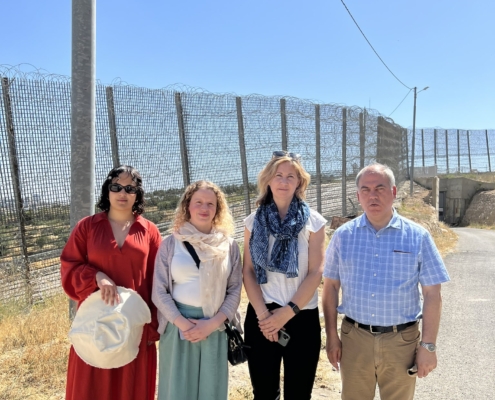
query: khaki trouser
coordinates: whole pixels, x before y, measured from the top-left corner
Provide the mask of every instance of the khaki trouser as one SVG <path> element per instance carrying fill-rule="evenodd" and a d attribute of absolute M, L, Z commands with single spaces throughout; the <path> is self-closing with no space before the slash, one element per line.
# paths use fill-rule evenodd
<path fill-rule="evenodd" d="M 342 354 L 341 362 L 342 394 L 342 400 L 373 400 L 377 382 L 379 387 L 381 400 L 412 400 L 414 396 L 416 378 L 408 375 L 407 369 L 413 366 L 420 333 L 417 323 L 400 332 L 395 333 L 373 334 L 352 324 L 344 319 L 341 328 Z"/>

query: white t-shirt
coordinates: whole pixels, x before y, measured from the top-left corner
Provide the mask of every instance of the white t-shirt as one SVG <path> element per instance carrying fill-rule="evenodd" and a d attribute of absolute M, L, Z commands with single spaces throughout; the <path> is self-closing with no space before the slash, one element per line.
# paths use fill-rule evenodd
<path fill-rule="evenodd" d="M 267 279 L 267 283 L 260 285 L 265 303 L 276 303 L 282 306 L 287 305 L 292 298 L 307 275 L 308 271 L 309 238 L 311 232 L 317 232 L 328 222 L 319 213 L 311 209 L 309 218 L 305 226 L 300 232 L 298 236 L 298 276 L 294 278 L 287 278 L 285 274 L 276 272 L 266 271 Z M 313 309 L 318 307 L 318 294 L 316 290 L 312 298 L 307 305 L 301 309 Z M 256 212 L 253 212 L 244 220 L 246 228 L 251 232 L 253 227 Z M 268 255 L 268 260 L 270 258 L 273 246 L 275 242 L 275 237 L 270 234 L 269 238 Z M 244 246 L 250 246 L 246 242 Z"/>
<path fill-rule="evenodd" d="M 183 243 L 179 240 L 175 239 L 174 255 L 173 255 L 171 263 L 171 273 L 173 281 L 172 288 L 173 299 L 181 303 L 196 307 L 201 307 L 200 288 L 200 280 L 199 271 L 192 257 Z"/>

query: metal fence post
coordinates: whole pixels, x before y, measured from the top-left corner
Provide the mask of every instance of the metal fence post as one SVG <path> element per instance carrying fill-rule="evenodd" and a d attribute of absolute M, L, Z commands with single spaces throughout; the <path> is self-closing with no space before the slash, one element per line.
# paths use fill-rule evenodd
<path fill-rule="evenodd" d="M 407 178 L 410 179 L 410 172 L 409 159 L 408 134 L 408 130 L 406 129 L 404 129 L 405 142 L 406 156 L 406 162 Z"/>
<path fill-rule="evenodd" d="M 415 129 L 413 129 L 412 132 L 412 143 L 411 147 L 412 147 L 411 161 L 410 180 L 410 196 L 414 195 L 413 194 L 414 177 L 415 171 L 414 172 L 415 165 L 414 167 L 415 161 Z"/>
<path fill-rule="evenodd" d="M 281 124 L 282 142 L 282 150 L 287 151 L 288 149 L 287 125 L 286 106 L 286 100 L 282 98 L 280 101 Z"/>
<path fill-rule="evenodd" d="M 400 135 L 400 148 L 401 150 L 399 164 L 400 162 L 400 172 L 405 174 L 405 179 L 407 179 L 408 171 L 407 166 L 408 165 L 404 163 L 407 157 L 407 148 L 405 144 L 405 134 L 404 130 L 401 126 L 399 129 Z M 405 169 L 403 165 L 406 165 Z"/>
<path fill-rule="evenodd" d="M 448 143 L 448 131 L 446 128 L 445 133 L 446 151 L 446 165 L 447 175 L 449 172 L 449 160 Z"/>
<path fill-rule="evenodd" d="M 342 216 L 347 216 L 347 210 L 346 203 L 347 199 L 346 186 L 347 182 L 346 177 L 347 173 L 346 168 L 347 158 L 346 154 L 347 134 L 347 111 L 345 107 L 342 110 Z"/>
<path fill-rule="evenodd" d="M 365 120 L 364 112 L 360 112 L 362 113 L 359 113 L 359 129 L 360 151 L 360 169 L 363 169 L 365 165 L 365 123 L 364 118 Z"/>
<path fill-rule="evenodd" d="M 422 147 L 422 166 L 425 167 L 425 154 L 424 137 L 424 129 L 421 129 L 421 133 Z"/>
<path fill-rule="evenodd" d="M 468 149 L 469 167 L 469 171 L 471 174 L 472 168 L 471 156 L 470 145 L 470 134 L 468 129 L 467 134 L 467 139 Z"/>
<path fill-rule="evenodd" d="M 117 132 L 115 114 L 114 98 L 113 93 L 113 88 L 110 86 L 106 87 L 106 91 L 107 109 L 109 125 L 112 156 L 113 164 L 114 168 L 115 168 L 121 165 L 120 163 L 118 147 Z"/>
<path fill-rule="evenodd" d="M 437 131 L 438 130 L 434 129 L 434 164 L 436 167 L 437 163 Z"/>
<path fill-rule="evenodd" d="M 457 173 L 460 174 L 461 172 L 461 140 L 459 136 L 459 129 L 457 129 Z"/>
<path fill-rule="evenodd" d="M 492 172 L 491 167 L 490 151 L 489 147 L 488 130 L 485 130 L 486 141 L 487 153 L 488 158 L 489 172 Z"/>
<path fill-rule="evenodd" d="M 33 301 L 32 296 L 32 292 L 30 272 L 30 264 L 28 256 L 27 242 L 25 224 L 26 220 L 25 216 L 23 200 L 20 185 L 19 168 L 14 127 L 13 122 L 12 108 L 9 90 L 9 79 L 5 77 L 1 79 L 7 136 L 8 142 L 10 164 L 11 176 L 13 188 L 15 204 L 15 210 L 19 224 L 21 253 L 23 264 L 23 274 L 26 286 L 26 300 L 30 305 Z"/>
<path fill-rule="evenodd" d="M 72 0 L 72 22 L 71 115 L 71 159 L 70 163 L 71 179 L 70 225 L 72 230 L 77 222 L 84 217 L 94 214 L 95 208 L 95 129 L 96 107 L 95 103 L 96 93 L 96 0 Z M 76 304 L 72 301 L 69 307 L 70 317 L 75 316 Z"/>
<path fill-rule="evenodd" d="M 175 92 L 175 102 L 177 114 L 179 134 L 180 147 L 182 167 L 183 177 L 183 182 L 185 188 L 190 184 L 190 177 L 188 156 L 184 125 L 183 111 L 180 92 Z"/>
<path fill-rule="evenodd" d="M 321 137 L 320 114 L 320 105 L 316 104 L 315 107 L 315 132 L 316 138 L 315 136 L 316 146 L 315 152 L 316 158 L 316 187 L 317 209 L 318 213 L 322 214 L 322 202 L 321 195 L 322 191 L 321 172 Z"/>
<path fill-rule="evenodd" d="M 236 103 L 237 115 L 238 127 L 239 145 L 241 162 L 242 174 L 244 189 L 245 202 L 246 212 L 246 216 L 251 214 L 251 209 L 249 187 L 249 182 L 247 164 L 245 144 L 244 135 L 244 130 L 242 110 L 242 101 L 241 97 L 236 97 Z"/>

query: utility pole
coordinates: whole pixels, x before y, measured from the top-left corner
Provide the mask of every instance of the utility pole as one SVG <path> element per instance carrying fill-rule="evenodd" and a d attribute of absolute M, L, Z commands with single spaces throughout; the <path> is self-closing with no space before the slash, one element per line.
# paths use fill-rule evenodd
<path fill-rule="evenodd" d="M 410 169 L 410 196 L 414 195 L 413 194 L 414 171 L 415 146 L 415 136 L 416 114 L 416 102 L 417 94 L 421 92 L 422 91 L 426 90 L 429 88 L 428 86 L 418 92 L 417 91 L 417 87 L 414 87 L 414 97 L 413 118 L 413 122 L 412 143 L 411 168 Z"/>
<path fill-rule="evenodd" d="M 416 105 L 417 91 L 417 87 L 414 87 L 414 96 L 413 117 L 413 122 L 412 143 L 412 153 L 411 158 L 410 179 L 410 195 L 412 198 L 413 194 L 413 190 L 414 172 L 415 150 L 415 133 L 416 111 Z"/>
<path fill-rule="evenodd" d="M 71 179 L 70 225 L 72 230 L 81 218 L 94 214 L 95 196 L 95 123 L 96 113 L 95 109 L 96 81 L 96 0 L 72 0 L 72 56 L 71 97 L 71 159 L 70 163 Z M 71 318 L 75 317 L 76 305 L 74 301 L 70 301 L 69 310 Z"/>

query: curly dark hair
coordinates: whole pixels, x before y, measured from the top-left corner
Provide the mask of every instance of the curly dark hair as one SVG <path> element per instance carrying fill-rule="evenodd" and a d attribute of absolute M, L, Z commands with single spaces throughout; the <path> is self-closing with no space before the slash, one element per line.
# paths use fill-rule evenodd
<path fill-rule="evenodd" d="M 116 178 L 123 173 L 128 173 L 136 184 L 137 190 L 135 203 L 132 208 L 133 213 L 139 215 L 143 213 L 145 204 L 144 193 L 142 185 L 142 178 L 138 170 L 129 165 L 120 165 L 109 172 L 107 177 L 102 186 L 100 197 L 97 207 L 103 211 L 108 213 L 110 209 L 109 192 L 109 186 L 112 182 L 114 178 Z"/>

